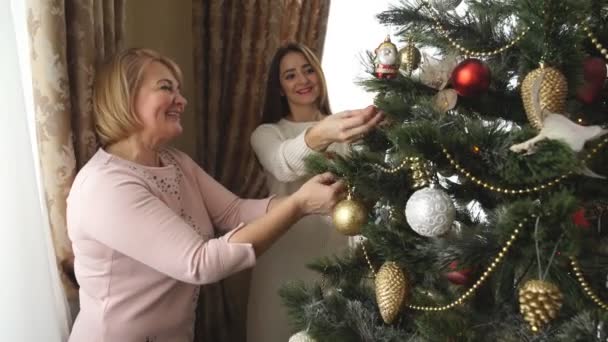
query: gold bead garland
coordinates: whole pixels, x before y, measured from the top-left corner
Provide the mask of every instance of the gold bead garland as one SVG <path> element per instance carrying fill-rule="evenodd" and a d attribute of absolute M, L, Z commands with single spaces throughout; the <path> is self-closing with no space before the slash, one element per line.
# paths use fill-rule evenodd
<path fill-rule="evenodd" d="M 588 152 L 583 160 L 585 162 L 591 159 L 594 155 L 598 153 L 600 148 L 604 147 L 608 142 L 608 138 L 604 138 L 603 140 L 594 147 L 592 148 L 590 152 Z"/>
<path fill-rule="evenodd" d="M 361 244 L 363 252 L 364 252 L 364 256 L 371 271 L 374 278 L 376 276 L 376 272 L 370 260 L 365 246 L 365 242 Z"/>
<path fill-rule="evenodd" d="M 372 164 L 372 166 L 380 170 L 385 173 L 392 174 L 394 174 L 404 169 L 409 166 L 410 163 L 414 163 L 419 161 L 419 157 L 407 157 L 403 159 L 403 160 L 398 166 L 391 168 L 387 168 L 379 164 Z"/>
<path fill-rule="evenodd" d="M 467 57 L 488 57 L 496 55 L 501 53 L 512 47 L 520 41 L 526 35 L 529 30 L 529 27 L 524 28 L 514 39 L 505 45 L 497 49 L 490 51 L 476 51 L 468 49 L 457 43 L 454 39 L 450 37 L 448 32 L 441 24 L 439 20 L 435 15 L 431 7 L 428 2 L 424 2 L 424 6 L 431 11 L 431 15 L 434 22 L 434 28 L 448 40 L 451 46 L 458 50 L 462 53 Z"/>
<path fill-rule="evenodd" d="M 441 23 L 435 14 L 432 8 L 428 2 L 423 2 L 422 6 L 426 7 L 431 13 L 431 16 L 434 22 L 433 27 L 440 33 L 445 36 L 452 47 L 458 50 L 467 57 L 488 57 L 496 55 L 505 51 L 512 47 L 523 39 L 530 29 L 529 27 L 525 27 L 514 39 L 505 45 L 497 49 L 490 51 L 476 51 L 468 49 L 464 47 L 449 36 L 449 32 L 441 25 Z M 608 49 L 601 44 L 598 39 L 591 30 L 588 25 L 582 24 L 582 29 L 595 47 L 603 56 L 608 61 Z"/>
<path fill-rule="evenodd" d="M 595 47 L 603 56 L 607 61 L 608 59 L 608 49 L 606 49 L 601 43 L 600 44 L 598 39 L 587 25 L 583 24 L 582 26 L 583 32 L 584 30 L 587 36 Z"/>
<path fill-rule="evenodd" d="M 399 165 L 393 168 L 387 168 L 381 165 L 377 164 L 370 164 L 374 167 L 385 173 L 394 174 L 400 171 L 405 169 L 407 167 L 411 172 L 410 179 L 411 177 L 411 188 L 416 189 L 428 186 L 431 181 L 432 181 L 433 177 L 428 164 L 423 162 L 419 157 L 406 157 Z"/>
<path fill-rule="evenodd" d="M 571 257 L 571 265 L 574 272 L 576 276 L 577 281 L 587 296 L 597 305 L 604 310 L 608 310 L 608 304 L 601 300 L 597 294 L 592 290 L 588 283 L 585 279 L 579 264 L 575 257 Z"/>
<path fill-rule="evenodd" d="M 527 194 L 546 190 L 558 184 L 563 180 L 574 174 L 574 170 L 562 175 L 557 177 L 543 184 L 532 186 L 527 188 L 513 189 L 498 186 L 485 182 L 471 174 L 471 173 L 462 167 L 449 153 L 445 147 L 442 151 L 450 163 L 459 173 L 470 181 L 488 190 L 500 193 L 512 195 Z M 600 151 L 598 150 L 608 143 L 608 138 L 605 138 L 589 151 L 583 159 L 583 163 L 589 160 Z"/>
<path fill-rule="evenodd" d="M 441 150 L 450 163 L 459 173 L 470 181 L 488 190 L 500 193 L 512 195 L 527 194 L 546 190 L 558 184 L 563 180 L 574 174 L 573 170 L 543 184 L 533 186 L 528 188 L 512 189 L 490 184 L 478 178 L 462 167 L 451 155 L 445 147 Z M 420 161 L 420 157 L 406 157 L 399 165 L 393 168 L 387 168 L 379 164 L 373 164 L 371 165 L 385 173 L 394 174 L 404 169 L 412 164 L 416 164 Z M 605 138 L 588 152 L 581 161 L 586 162 L 592 158 L 603 147 L 608 143 L 608 137 Z"/>
<path fill-rule="evenodd" d="M 525 194 L 542 191 L 559 183 L 564 179 L 570 176 L 573 172 L 571 171 L 564 175 L 558 177 L 544 184 L 531 187 L 527 188 L 515 189 L 511 189 L 504 187 L 496 186 L 483 181 L 473 175 L 456 162 L 453 158 L 445 148 L 443 148 L 443 152 L 446 157 L 452 166 L 462 175 L 470 181 L 488 190 L 500 193 L 514 195 L 521 194 Z"/>
<path fill-rule="evenodd" d="M 419 311 L 445 311 L 453 308 L 458 305 L 463 304 L 465 300 L 472 296 L 475 292 L 485 281 L 489 277 L 504 258 L 510 249 L 510 248 L 519 235 L 523 226 L 529 219 L 525 218 L 518 224 L 518 228 L 515 229 L 509 239 L 495 257 L 492 263 L 487 268 L 479 279 L 463 294 L 457 299 L 449 304 L 441 306 L 428 306 L 406 305 L 407 308 Z M 373 275 L 376 274 L 368 255 L 364 244 L 361 245 L 367 262 Z"/>

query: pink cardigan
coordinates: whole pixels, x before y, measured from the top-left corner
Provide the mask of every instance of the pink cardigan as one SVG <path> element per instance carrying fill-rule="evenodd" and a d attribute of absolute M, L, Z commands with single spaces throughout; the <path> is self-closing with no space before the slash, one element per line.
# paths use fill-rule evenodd
<path fill-rule="evenodd" d="M 238 228 L 266 212 L 270 199 L 258 200 L 243 200 L 226 190 L 183 153 L 169 149 L 160 152 L 164 167 L 147 167 L 118 158 L 100 149 L 78 174 L 68 197 L 67 218 L 68 230 L 75 256 L 75 271 L 80 287 L 80 312 L 75 322 L 69 341 L 148 342 L 171 342 L 192 341 L 198 285 L 216 282 L 232 274 L 255 264 L 255 255 L 251 244 L 228 243 L 228 239 Z"/>

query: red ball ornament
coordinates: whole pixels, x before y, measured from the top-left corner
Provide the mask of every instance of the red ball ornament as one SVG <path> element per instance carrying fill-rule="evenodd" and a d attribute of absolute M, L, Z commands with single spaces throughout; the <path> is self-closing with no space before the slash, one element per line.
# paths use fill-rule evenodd
<path fill-rule="evenodd" d="M 583 63 L 583 75 L 586 82 L 598 86 L 603 85 L 606 79 L 607 73 L 607 68 L 606 63 L 603 58 L 597 57 L 586 57 Z"/>
<path fill-rule="evenodd" d="M 491 78 L 491 73 L 489 67 L 480 60 L 473 58 L 469 58 L 460 63 L 452 72 L 451 81 L 452 86 L 460 96 L 471 97 L 477 96 L 488 90 Z"/>
<path fill-rule="evenodd" d="M 449 264 L 449 269 L 454 271 L 447 272 L 445 275 L 448 280 L 453 284 L 458 285 L 465 285 L 470 283 L 470 276 L 473 270 L 469 268 L 457 270 L 458 266 L 458 261 L 454 261 Z"/>
<path fill-rule="evenodd" d="M 587 104 L 592 104 L 599 98 L 605 82 L 607 74 L 607 67 L 603 58 L 595 57 L 587 57 L 583 63 L 583 74 L 584 82 L 577 92 L 577 99 L 581 102 Z"/>
<path fill-rule="evenodd" d="M 599 97 L 602 91 L 603 87 L 590 84 L 591 83 L 586 83 L 581 86 L 577 91 L 577 99 L 581 102 L 588 105 L 593 104 Z"/>

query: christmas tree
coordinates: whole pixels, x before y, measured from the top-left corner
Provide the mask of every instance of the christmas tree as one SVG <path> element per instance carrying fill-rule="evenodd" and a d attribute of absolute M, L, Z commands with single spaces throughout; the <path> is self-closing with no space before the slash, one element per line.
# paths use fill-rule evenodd
<path fill-rule="evenodd" d="M 321 274 L 319 283 L 291 283 L 280 291 L 299 332 L 291 341 L 606 341 L 608 337 L 608 229 L 604 215 L 608 207 L 608 154 L 605 147 L 608 137 L 601 125 L 608 121 L 608 93 L 605 86 L 608 51 L 608 0 L 463 0 L 437 0 L 428 2 L 407 1 L 378 15 L 379 21 L 394 29 L 394 45 L 388 38 L 370 53 L 369 78 L 361 82 L 366 89 L 377 94 L 375 103 L 389 118 L 381 127 L 354 146 L 347 157 L 326 154 L 308 160 L 311 173 L 334 172 L 348 183 L 349 198 L 338 204 L 333 214 L 334 226 L 345 235 L 362 235 L 357 246 L 335 257 L 311 261 L 310 267 Z"/>

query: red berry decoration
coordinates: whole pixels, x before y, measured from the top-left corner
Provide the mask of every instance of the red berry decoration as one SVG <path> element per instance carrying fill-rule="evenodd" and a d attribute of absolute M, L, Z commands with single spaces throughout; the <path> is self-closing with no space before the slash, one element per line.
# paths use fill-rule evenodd
<path fill-rule="evenodd" d="M 480 60 L 473 58 L 469 58 L 460 63 L 453 71 L 451 77 L 451 84 L 458 94 L 464 97 L 473 97 L 481 94 L 488 90 L 491 78 L 491 73 L 489 67 Z"/>
<path fill-rule="evenodd" d="M 473 270 L 469 268 L 457 270 L 458 266 L 458 261 L 454 261 L 449 264 L 449 269 L 454 271 L 449 272 L 445 274 L 446 278 L 453 284 L 458 285 L 467 285 L 470 281 L 470 276 Z"/>
<path fill-rule="evenodd" d="M 587 57 L 583 63 L 583 74 L 584 82 L 577 92 L 577 99 L 581 102 L 587 104 L 591 104 L 598 100 L 600 94 L 603 88 L 607 73 L 607 69 L 606 64 L 603 58 L 595 57 Z"/>
<path fill-rule="evenodd" d="M 586 217 L 586 213 L 584 208 L 580 208 L 580 209 L 574 212 L 571 217 L 572 221 L 577 227 L 584 228 L 586 229 L 590 227 L 590 223 L 587 219 Z"/>

